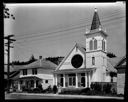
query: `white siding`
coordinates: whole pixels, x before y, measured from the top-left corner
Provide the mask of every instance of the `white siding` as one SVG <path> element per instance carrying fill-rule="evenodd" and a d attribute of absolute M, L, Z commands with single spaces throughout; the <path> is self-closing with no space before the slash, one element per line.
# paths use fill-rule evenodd
<path fill-rule="evenodd" d="M 84 63 L 82 65 L 80 68 L 85 68 L 85 54 L 83 54 L 78 48 L 76 52 L 76 47 L 75 47 L 68 57 L 60 68 L 59 70 L 68 69 L 74 69 L 73 65 L 72 67 L 71 61 L 72 57 L 76 54 L 80 54 L 83 58 Z"/>

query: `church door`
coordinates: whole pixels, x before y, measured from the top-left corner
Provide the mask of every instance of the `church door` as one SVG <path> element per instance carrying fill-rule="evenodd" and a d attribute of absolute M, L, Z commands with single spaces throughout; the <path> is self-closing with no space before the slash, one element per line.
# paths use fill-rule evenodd
<path fill-rule="evenodd" d="M 85 77 L 81 77 L 81 86 L 85 87 Z"/>

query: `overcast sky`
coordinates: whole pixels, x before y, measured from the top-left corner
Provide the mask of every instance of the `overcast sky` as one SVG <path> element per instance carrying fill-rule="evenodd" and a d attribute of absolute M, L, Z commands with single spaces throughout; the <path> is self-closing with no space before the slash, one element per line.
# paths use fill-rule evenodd
<path fill-rule="evenodd" d="M 108 52 L 112 52 L 116 55 L 120 57 L 125 55 L 126 51 L 126 38 L 125 29 L 126 31 L 125 24 L 125 3 L 120 2 L 122 3 L 92 3 L 90 4 L 86 3 L 64 4 L 51 4 L 47 3 L 43 4 L 7 4 L 7 6 L 10 10 L 10 12 L 14 15 L 16 19 L 15 20 L 9 19 L 5 19 L 4 22 L 4 28 L 5 36 L 10 34 L 14 34 L 15 36 L 16 42 L 13 43 L 14 47 L 11 51 L 11 60 L 16 61 L 14 60 L 24 61 L 28 60 L 32 54 L 36 57 L 34 58 L 39 58 L 39 56 L 42 56 L 43 58 L 53 56 L 51 57 L 58 56 L 65 56 L 68 54 L 75 44 L 77 42 L 82 44 L 85 45 L 85 39 L 86 39 L 84 35 L 87 29 L 89 30 L 91 25 L 94 12 L 94 9 L 97 8 L 99 16 L 103 29 L 106 30 L 107 35 L 108 33 L 107 44 L 107 48 Z"/>

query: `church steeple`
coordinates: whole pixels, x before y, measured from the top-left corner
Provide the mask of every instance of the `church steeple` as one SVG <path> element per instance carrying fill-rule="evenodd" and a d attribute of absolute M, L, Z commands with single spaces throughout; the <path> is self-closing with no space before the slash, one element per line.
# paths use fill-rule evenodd
<path fill-rule="evenodd" d="M 100 20 L 98 14 L 96 7 L 95 10 L 92 23 L 91 25 L 91 29 L 89 30 L 92 30 L 99 29 L 101 26 Z"/>

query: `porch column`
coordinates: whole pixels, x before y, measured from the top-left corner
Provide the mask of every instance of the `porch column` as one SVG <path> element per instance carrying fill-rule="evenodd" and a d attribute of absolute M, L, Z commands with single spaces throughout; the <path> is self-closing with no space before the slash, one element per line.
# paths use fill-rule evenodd
<path fill-rule="evenodd" d="M 85 72 L 85 87 L 87 87 L 87 72 Z"/>
<path fill-rule="evenodd" d="M 55 74 L 55 84 L 57 87 L 57 74 Z"/>
<path fill-rule="evenodd" d="M 63 74 L 63 86 L 65 89 L 65 74 Z"/>
<path fill-rule="evenodd" d="M 89 87 L 89 72 L 87 72 L 87 87 Z"/>
<path fill-rule="evenodd" d="M 88 73 L 89 81 L 89 88 L 91 83 L 90 78 L 90 72 Z"/>
<path fill-rule="evenodd" d="M 76 72 L 76 88 L 78 88 L 78 74 Z"/>
<path fill-rule="evenodd" d="M 34 88 L 36 88 L 36 80 L 34 80 Z"/>
<path fill-rule="evenodd" d="M 20 81 L 18 81 L 18 90 L 20 90 Z"/>

